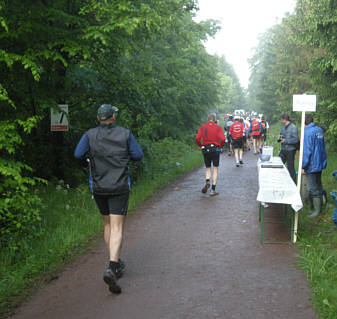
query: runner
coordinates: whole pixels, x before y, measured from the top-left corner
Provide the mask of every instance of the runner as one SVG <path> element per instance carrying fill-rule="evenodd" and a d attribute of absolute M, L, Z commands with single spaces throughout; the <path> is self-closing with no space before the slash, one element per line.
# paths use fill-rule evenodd
<path fill-rule="evenodd" d="M 216 114 L 216 124 L 219 125 L 220 125 L 220 116 L 218 112 Z"/>
<path fill-rule="evenodd" d="M 240 121 L 240 117 L 239 116 L 235 116 L 235 122 L 230 128 L 230 133 L 234 150 L 236 163 L 236 167 L 240 167 L 240 163 L 242 166 L 243 162 L 243 140 L 244 132 L 245 130 L 243 125 Z"/>
<path fill-rule="evenodd" d="M 252 123 L 251 123 L 249 131 L 252 135 L 253 140 L 254 154 L 259 154 L 259 144 L 260 138 L 263 132 L 263 129 L 260 122 L 257 121 L 256 117 L 254 118 L 252 118 Z"/>
<path fill-rule="evenodd" d="M 88 130 L 82 137 L 76 148 L 74 156 L 77 158 L 83 158 L 88 151 L 90 156 L 93 194 L 96 203 L 99 210 L 102 215 L 104 224 L 104 238 L 108 248 L 110 256 L 110 261 L 107 269 L 104 273 L 103 279 L 108 286 L 110 291 L 117 294 L 121 293 L 121 289 L 117 282 L 118 279 L 122 277 L 125 265 L 120 258 L 120 254 L 122 245 L 124 221 L 127 213 L 130 188 L 129 181 L 129 159 L 135 160 L 139 160 L 144 156 L 141 148 L 130 131 L 114 125 L 119 110 L 109 104 L 103 104 L 98 108 L 97 119 L 100 124 L 98 127 Z"/>
<path fill-rule="evenodd" d="M 244 125 L 246 133 L 246 146 L 248 151 L 250 151 L 251 135 L 249 132 L 250 124 L 250 122 L 247 117 L 244 122 Z"/>
<path fill-rule="evenodd" d="M 216 186 L 218 175 L 218 170 L 220 158 L 220 150 L 223 146 L 225 142 L 225 136 L 223 131 L 221 127 L 215 124 L 216 120 L 216 115 L 211 113 L 208 117 L 208 123 L 202 126 L 201 127 L 196 137 L 196 142 L 202 150 L 204 156 L 204 160 L 206 168 L 206 184 L 202 189 L 202 193 L 206 194 L 210 186 L 210 181 L 212 173 L 212 163 L 213 165 L 212 188 L 210 194 L 212 196 L 219 195 L 216 191 Z"/>
<path fill-rule="evenodd" d="M 269 133 L 269 124 L 265 119 L 265 117 L 262 117 L 261 122 L 261 124 L 263 128 L 264 132 L 263 141 L 266 142 L 268 133 Z"/>
<path fill-rule="evenodd" d="M 233 116 L 231 115 L 230 115 L 228 120 L 224 129 L 225 129 L 227 138 L 227 142 L 228 148 L 229 151 L 228 156 L 231 156 L 232 154 L 232 143 L 231 138 L 229 133 L 230 127 L 231 127 L 233 123 L 234 124 L 233 120 Z"/>

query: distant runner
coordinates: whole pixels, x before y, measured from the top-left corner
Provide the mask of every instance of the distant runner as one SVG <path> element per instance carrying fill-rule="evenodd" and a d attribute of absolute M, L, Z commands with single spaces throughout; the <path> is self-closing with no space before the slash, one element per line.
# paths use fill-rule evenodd
<path fill-rule="evenodd" d="M 249 132 L 250 126 L 250 122 L 247 118 L 245 121 L 244 119 L 244 125 L 246 133 L 246 147 L 249 152 L 250 150 L 250 148 L 251 136 Z"/>
<path fill-rule="evenodd" d="M 117 282 L 118 279 L 122 277 L 125 265 L 120 259 L 120 254 L 122 245 L 124 221 L 127 213 L 130 189 L 129 180 L 129 160 L 138 160 L 142 159 L 143 155 L 142 149 L 130 131 L 114 124 L 117 116 L 118 109 L 108 104 L 103 104 L 98 108 L 97 119 L 100 124 L 98 127 L 88 130 L 82 137 L 76 148 L 74 155 L 77 158 L 81 158 L 89 151 L 91 166 L 91 173 L 94 199 L 103 218 L 104 226 L 104 238 L 108 248 L 110 256 L 109 266 L 105 272 L 103 278 L 110 291 L 117 294 L 121 293 L 121 289 Z"/>
<path fill-rule="evenodd" d="M 259 154 L 260 140 L 263 130 L 261 123 L 257 121 L 256 117 L 254 118 L 252 118 L 252 120 L 249 131 L 252 135 L 253 140 L 254 154 Z"/>
<path fill-rule="evenodd" d="M 231 137 L 229 133 L 230 127 L 231 127 L 233 123 L 234 124 L 233 120 L 233 116 L 230 115 L 226 124 L 225 128 L 227 139 L 228 150 L 229 150 L 228 156 L 231 156 L 232 154 L 232 144 Z"/>
<path fill-rule="evenodd" d="M 220 150 L 223 146 L 226 139 L 223 131 L 221 127 L 215 124 L 216 120 L 216 115 L 211 113 L 208 117 L 208 123 L 204 125 L 200 128 L 196 137 L 196 142 L 203 152 L 206 169 L 206 184 L 202 189 L 202 193 L 206 194 L 210 186 L 211 175 L 212 177 L 212 188 L 210 194 L 211 197 L 219 194 L 216 191 L 216 187 L 218 175 L 218 170 L 220 159 Z M 212 174 L 212 163 L 213 165 L 213 177 Z"/>
<path fill-rule="evenodd" d="M 230 128 L 229 134 L 231 135 L 233 147 L 235 155 L 236 164 L 236 168 L 243 164 L 243 142 L 244 132 L 245 130 L 243 125 L 240 121 L 240 117 L 239 116 L 235 116 L 235 122 Z"/>
<path fill-rule="evenodd" d="M 267 135 L 269 134 L 269 124 L 265 119 L 263 116 L 261 119 L 261 124 L 263 128 L 264 132 L 263 140 L 265 143 L 267 139 Z"/>

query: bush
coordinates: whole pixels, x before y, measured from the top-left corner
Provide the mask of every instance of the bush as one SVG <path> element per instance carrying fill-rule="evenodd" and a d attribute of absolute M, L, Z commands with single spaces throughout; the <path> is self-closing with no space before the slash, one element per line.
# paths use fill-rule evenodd
<path fill-rule="evenodd" d="M 36 185 L 36 183 L 43 180 L 29 176 L 32 170 L 29 166 L 18 161 L 12 160 L 11 157 L 22 143 L 22 139 L 18 132 L 18 127 L 22 127 L 27 133 L 34 126 L 35 120 L 29 119 L 25 122 L 19 121 L 15 123 L 4 121 L 0 121 L 0 149 L 1 153 L 0 164 L 0 242 L 1 246 L 9 246 L 14 249 L 18 249 L 17 238 L 24 236 L 32 237 L 38 235 L 37 226 L 41 219 L 39 213 L 41 206 L 41 202 L 39 197 L 31 192 L 31 187 Z"/>

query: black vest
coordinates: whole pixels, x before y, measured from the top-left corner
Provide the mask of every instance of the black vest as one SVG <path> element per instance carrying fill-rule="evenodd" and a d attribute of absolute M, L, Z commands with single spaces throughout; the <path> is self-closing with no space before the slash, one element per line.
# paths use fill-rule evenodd
<path fill-rule="evenodd" d="M 89 141 L 89 148 L 93 185 L 93 193 L 100 195 L 117 195 L 126 193 L 130 190 L 128 181 L 129 175 L 129 153 L 128 144 L 130 135 L 130 131 L 124 128 L 112 125 L 101 125 L 97 127 L 89 130 L 87 134 Z"/>

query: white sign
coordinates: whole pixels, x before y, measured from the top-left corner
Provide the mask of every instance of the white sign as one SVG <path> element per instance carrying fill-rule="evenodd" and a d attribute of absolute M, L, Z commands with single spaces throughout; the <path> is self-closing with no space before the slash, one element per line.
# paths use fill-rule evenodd
<path fill-rule="evenodd" d="M 51 108 L 51 131 L 67 131 L 69 130 L 68 119 L 68 105 L 62 104 L 58 105 L 58 109 L 55 109 Z"/>
<path fill-rule="evenodd" d="M 293 95 L 293 111 L 298 112 L 296 111 L 305 112 L 316 112 L 316 109 L 317 99 L 316 95 Z"/>

